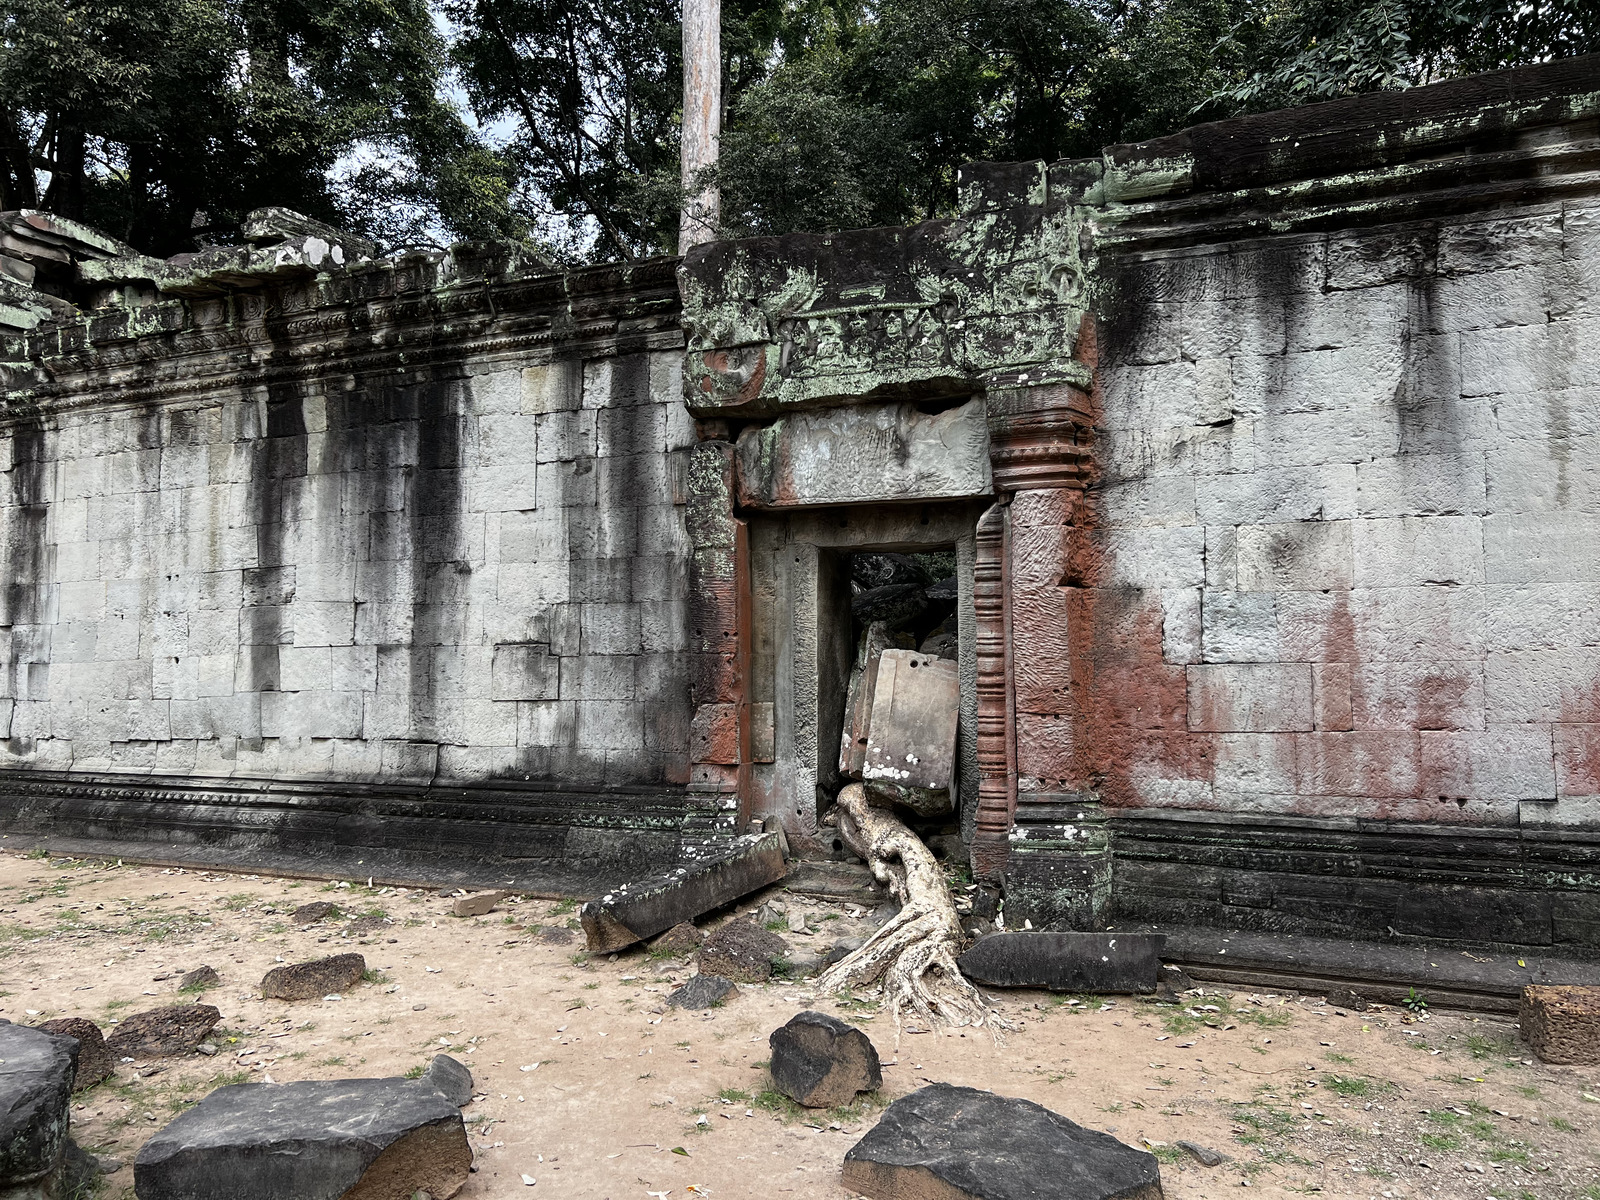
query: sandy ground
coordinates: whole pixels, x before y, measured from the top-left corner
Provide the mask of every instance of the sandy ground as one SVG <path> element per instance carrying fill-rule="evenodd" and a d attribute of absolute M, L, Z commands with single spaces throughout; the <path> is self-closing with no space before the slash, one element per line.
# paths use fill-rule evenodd
<path fill-rule="evenodd" d="M 20 1023 L 83 1015 L 106 1027 L 140 1009 L 197 998 L 176 995 L 176 973 L 209 963 L 223 979 L 201 998 L 221 1008 L 220 1054 L 120 1064 L 116 1077 L 80 1095 L 73 1114 L 75 1136 L 94 1152 L 122 1160 L 102 1195 L 132 1198 L 132 1160 L 144 1138 L 220 1083 L 402 1074 L 445 1050 L 470 1065 L 482 1096 L 464 1110 L 478 1162 L 461 1199 L 552 1196 L 581 1198 L 849 1196 L 838 1184 L 841 1158 L 888 1101 L 935 1080 L 1025 1097 L 1159 1155 L 1166 1196 L 1283 1195 L 1600 1200 L 1600 1070 L 1534 1064 L 1510 1022 L 1434 1011 L 1422 1021 L 1399 1009 L 1344 1013 L 1318 998 L 1208 990 L 1187 994 L 1188 1008 L 1145 1001 L 1005 992 L 997 1002 L 1018 1028 L 999 1046 L 984 1032 L 904 1034 L 896 1051 L 893 1025 L 870 1001 L 815 997 L 795 981 L 748 987 L 722 1008 L 698 1014 L 663 1008 L 664 997 L 693 970 L 687 960 L 635 951 L 591 960 L 574 934 L 571 903 L 512 898 L 487 918 L 453 919 L 448 898 L 433 892 L 38 858 L 0 851 L 0 1015 Z M 832 1113 L 797 1110 L 769 1091 L 767 1034 L 806 1006 L 860 1023 L 886 1062 L 881 1095 Z M 365 954 L 373 979 L 338 1000 L 262 1001 L 258 981 L 271 966 L 351 950 Z M 806 912 L 812 933 L 785 937 L 818 948 L 871 927 L 838 907 L 773 891 L 739 906 L 741 915 L 769 897 Z M 288 915 L 309 900 L 333 900 L 344 914 L 301 929 Z M 1183 1138 L 1223 1152 L 1231 1161 L 1207 1170 L 1174 1145 Z"/>

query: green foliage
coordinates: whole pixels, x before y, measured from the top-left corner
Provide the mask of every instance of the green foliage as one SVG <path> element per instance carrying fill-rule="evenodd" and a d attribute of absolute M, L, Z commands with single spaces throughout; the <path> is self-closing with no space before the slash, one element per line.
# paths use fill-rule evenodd
<path fill-rule="evenodd" d="M 1364 1097 L 1368 1095 L 1371 1089 L 1368 1080 L 1337 1076 L 1330 1076 L 1325 1080 L 1326 1086 L 1341 1096 L 1350 1097 Z"/>
<path fill-rule="evenodd" d="M 1401 1002 L 1402 1006 L 1414 1014 L 1420 1014 L 1426 1011 L 1428 1006 L 1425 996 L 1412 986 Z"/>

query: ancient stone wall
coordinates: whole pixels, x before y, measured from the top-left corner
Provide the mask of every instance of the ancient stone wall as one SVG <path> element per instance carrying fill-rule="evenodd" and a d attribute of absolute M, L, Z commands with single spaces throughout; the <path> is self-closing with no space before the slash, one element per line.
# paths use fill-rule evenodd
<path fill-rule="evenodd" d="M 601 269 L 568 277 L 477 262 L 462 253 L 257 280 L 218 280 L 191 266 L 177 287 L 213 295 L 159 296 L 28 337 L 33 387 L 9 418 L 0 531 L 11 567 L 3 602 L 1 743 L 9 790 L 140 781 L 190 800 L 213 791 L 318 781 L 403 797 L 483 785 L 558 810 L 551 820 L 584 823 L 584 789 L 601 789 L 648 825 L 651 806 L 677 806 L 688 768 L 683 461 L 694 430 L 680 400 L 681 343 L 670 264 L 637 275 Z M 601 859 L 671 859 L 677 831 L 664 844 L 608 847 Z M 103 812 L 91 832 L 142 833 Z M 512 856 L 538 858 L 550 846 L 511 847 Z M 165 836 L 159 815 L 142 835 Z"/>

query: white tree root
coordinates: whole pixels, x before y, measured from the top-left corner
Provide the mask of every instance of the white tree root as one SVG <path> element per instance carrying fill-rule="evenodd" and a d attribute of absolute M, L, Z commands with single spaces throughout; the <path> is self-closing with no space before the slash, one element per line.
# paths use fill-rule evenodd
<path fill-rule="evenodd" d="M 898 1045 L 902 1011 L 908 1009 L 928 1025 L 987 1026 L 997 1035 L 1009 1025 L 988 1007 L 978 990 L 961 973 L 954 959 L 963 939 L 955 906 L 940 868 L 927 846 L 890 811 L 869 806 L 862 784 L 852 783 L 839 792 L 835 816 L 843 841 L 862 859 L 903 908 L 860 947 L 819 977 L 816 987 L 826 994 L 882 981 L 883 1002 L 892 1010 Z"/>

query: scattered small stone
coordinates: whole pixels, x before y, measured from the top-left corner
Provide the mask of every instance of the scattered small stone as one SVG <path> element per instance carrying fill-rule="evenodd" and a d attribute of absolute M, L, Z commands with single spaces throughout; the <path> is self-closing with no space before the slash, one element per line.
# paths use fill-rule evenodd
<path fill-rule="evenodd" d="M 339 993 L 359 982 L 367 969 L 363 956 L 357 953 L 349 953 L 298 964 L 288 964 L 274 968 L 265 975 L 261 984 L 262 997 L 294 1001 L 318 998 Z"/>
<path fill-rule="evenodd" d="M 874 926 L 881 927 L 898 914 L 901 906 L 892 901 L 887 901 L 875 908 L 871 913 L 868 918 Z"/>
<path fill-rule="evenodd" d="M 196 1052 L 204 1056 L 214 1056 L 218 1053 L 218 1049 L 215 1044 L 208 1042 L 202 1042 L 196 1048 Z"/>
<path fill-rule="evenodd" d="M 503 890 L 472 893 L 455 899 L 452 906 L 452 915 L 462 918 L 483 916 L 491 912 L 509 893 Z"/>
<path fill-rule="evenodd" d="M 723 976 L 739 983 L 754 983 L 766 980 L 772 975 L 774 958 L 785 956 L 788 947 L 781 937 L 764 929 L 751 920 L 736 920 L 728 923 L 705 939 L 698 952 L 701 973 Z"/>
<path fill-rule="evenodd" d="M 704 936 L 699 929 L 689 922 L 681 922 L 662 934 L 649 944 L 652 951 L 685 954 L 693 952 L 702 942 Z"/>
<path fill-rule="evenodd" d="M 770 1070 L 775 1088 L 803 1106 L 817 1108 L 839 1107 L 851 1103 L 858 1092 L 875 1090 L 883 1083 L 879 1056 L 869 1038 L 862 1031 L 831 1016 L 813 1011 L 804 1011 L 768 1036 L 771 1050 Z"/>
<path fill-rule="evenodd" d="M 801 979 L 818 975 L 828 964 L 823 955 L 805 946 L 791 950 L 783 961 L 787 963 L 787 974 L 792 978 Z"/>
<path fill-rule="evenodd" d="M 179 990 L 196 989 L 220 984 L 221 980 L 217 971 L 209 965 L 202 965 L 183 974 L 179 981 Z"/>
<path fill-rule="evenodd" d="M 539 932 L 540 939 L 546 943 L 560 945 L 570 944 L 575 938 L 575 931 L 562 926 L 550 926 L 546 925 Z"/>
<path fill-rule="evenodd" d="M 830 966 L 842 960 L 866 943 L 866 937 L 849 936 L 836 940 L 823 957 L 824 964 Z"/>
<path fill-rule="evenodd" d="M 1208 1147 L 1186 1140 L 1178 1140 L 1175 1145 L 1207 1168 L 1213 1168 L 1226 1161 L 1230 1161 L 1230 1157 Z"/>
<path fill-rule="evenodd" d="M 220 1010 L 212 1005 L 191 1004 L 166 1006 L 138 1013 L 123 1019 L 105 1043 L 112 1056 L 150 1057 L 187 1054 L 195 1050 L 222 1018 Z"/>
<path fill-rule="evenodd" d="M 357 937 L 368 936 L 392 927 L 393 923 L 391 918 L 374 915 L 367 915 L 358 918 L 343 930 L 344 935 Z"/>
<path fill-rule="evenodd" d="M 1357 992 L 1349 989 L 1333 989 L 1328 992 L 1325 998 L 1327 1004 L 1333 1007 L 1347 1009 L 1358 1012 L 1367 1010 L 1369 1006 L 1367 1000 Z"/>
<path fill-rule="evenodd" d="M 737 995 L 737 988 L 728 978 L 702 973 L 692 976 L 689 981 L 668 996 L 666 1003 L 670 1006 L 691 1010 L 705 1010 Z"/>
<path fill-rule="evenodd" d="M 95 1166 L 99 1173 L 109 1175 L 123 1168 L 124 1163 L 120 1159 L 108 1156 L 95 1156 Z"/>
<path fill-rule="evenodd" d="M 79 1045 L 75 1076 L 72 1085 L 72 1091 L 79 1091 L 98 1083 L 112 1075 L 114 1071 L 114 1058 L 108 1049 L 102 1032 L 96 1024 L 84 1018 L 60 1018 L 41 1023 L 37 1028 L 55 1035 L 76 1039 Z"/>
<path fill-rule="evenodd" d="M 428 1006 L 424 1003 L 419 1003 L 412 1006 L 412 1011 L 425 1011 Z"/>
<path fill-rule="evenodd" d="M 1107 1134 L 1089 1130 L 1033 1102 L 941 1083 L 925 1087 L 891 1104 L 875 1127 L 845 1154 L 841 1183 L 845 1188 L 877 1200 L 938 1196 L 942 1200 L 1031 1200 L 1045 1193 L 1080 1200 L 1162 1200 L 1159 1166 L 1154 1156 L 1126 1145 Z"/>
<path fill-rule="evenodd" d="M 291 919 L 298 925 L 310 925 L 322 920 L 331 914 L 335 906 L 330 902 L 319 901 L 308 903 L 297 908 L 293 913 Z"/>

